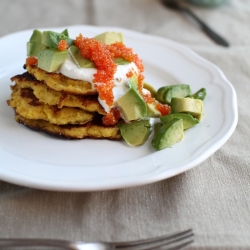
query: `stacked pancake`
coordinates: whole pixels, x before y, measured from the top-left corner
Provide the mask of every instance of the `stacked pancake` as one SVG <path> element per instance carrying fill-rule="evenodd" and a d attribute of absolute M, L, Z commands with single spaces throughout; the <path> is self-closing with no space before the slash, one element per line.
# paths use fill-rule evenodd
<path fill-rule="evenodd" d="M 102 118 L 105 113 L 103 108 L 98 101 L 98 95 L 96 91 L 92 89 L 91 83 L 84 81 L 71 79 L 59 73 L 50 73 L 43 70 L 34 65 L 25 66 L 27 71 L 21 75 L 17 75 L 11 78 L 15 85 L 11 86 L 12 92 L 10 100 L 7 101 L 8 105 L 14 109 L 16 114 L 15 117 L 16 121 L 24 125 L 33 129 L 43 131 L 49 134 L 60 136 L 70 139 L 94 138 L 99 139 L 109 139 L 116 140 L 121 138 L 119 128 L 115 126 L 105 126 L 102 122 Z"/>

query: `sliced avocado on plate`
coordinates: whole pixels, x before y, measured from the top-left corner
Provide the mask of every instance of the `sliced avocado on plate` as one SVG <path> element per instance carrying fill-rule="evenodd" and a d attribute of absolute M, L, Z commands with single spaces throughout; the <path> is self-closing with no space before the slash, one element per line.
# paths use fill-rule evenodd
<path fill-rule="evenodd" d="M 203 101 L 199 100 L 200 99 L 186 98 L 172 98 L 171 103 L 172 113 L 188 113 L 199 120 L 201 120 L 201 119 L 203 112 Z"/>
<path fill-rule="evenodd" d="M 124 38 L 123 33 L 119 32 L 112 32 L 109 31 L 105 32 L 94 37 L 94 39 L 100 41 L 105 44 L 108 45 L 118 42 L 120 42 L 124 43 Z"/>
<path fill-rule="evenodd" d="M 62 64 L 66 59 L 68 55 L 68 50 L 60 51 L 56 49 L 46 49 L 41 51 L 39 51 L 37 56 L 38 58 L 38 67 L 48 72 L 51 72 L 59 70 L 59 69 Z"/>
<path fill-rule="evenodd" d="M 174 118 L 167 123 L 160 127 L 160 128 L 156 134 L 151 142 L 151 145 L 157 150 L 161 150 L 168 147 L 172 147 L 171 146 L 184 138 L 183 126 L 183 122 L 182 119 Z"/>
<path fill-rule="evenodd" d="M 171 120 L 175 118 L 182 119 L 183 121 L 183 126 L 184 130 L 185 130 L 199 123 L 199 120 L 193 117 L 192 115 L 184 113 L 173 113 L 168 115 L 160 117 L 160 121 L 164 124 L 168 123 Z"/>
<path fill-rule="evenodd" d="M 150 120 L 148 119 L 144 119 L 146 120 L 135 121 L 131 123 L 119 125 L 120 131 L 123 138 L 129 145 L 134 146 L 139 146 L 144 144 L 148 138 L 151 132 L 151 127 Z"/>
<path fill-rule="evenodd" d="M 143 98 L 135 89 L 131 88 L 130 90 L 125 93 L 122 97 L 117 100 L 117 103 L 121 110 L 124 117 L 126 121 L 133 121 L 141 119 L 147 117 L 148 113 L 147 112 L 147 107 L 146 103 Z"/>
<path fill-rule="evenodd" d="M 160 88 L 157 92 L 156 97 L 159 102 L 169 104 L 171 103 L 171 99 L 174 97 L 185 97 L 191 94 L 191 90 L 189 85 L 185 84 L 177 84 L 175 85 L 165 86 Z"/>
<path fill-rule="evenodd" d="M 144 82 L 143 84 L 143 88 L 148 90 L 149 91 L 150 91 L 152 97 L 156 98 L 156 94 L 157 92 L 153 86 L 148 83 Z"/>

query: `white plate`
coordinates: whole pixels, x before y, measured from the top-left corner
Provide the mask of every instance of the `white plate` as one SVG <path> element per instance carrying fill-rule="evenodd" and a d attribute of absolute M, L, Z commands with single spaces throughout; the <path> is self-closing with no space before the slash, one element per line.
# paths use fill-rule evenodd
<path fill-rule="evenodd" d="M 123 188 L 151 183 L 174 176 L 190 169 L 208 158 L 226 142 L 232 134 L 237 124 L 237 103 L 235 91 L 231 84 L 217 67 L 202 58 L 184 46 L 170 40 L 112 27 L 74 26 L 69 28 L 70 37 L 74 38 L 80 33 L 87 37 L 91 37 L 108 30 L 115 31 L 120 31 L 124 33 L 126 45 L 133 48 L 136 53 L 142 58 L 145 66 L 145 80 L 158 88 L 165 85 L 180 83 L 189 84 L 193 92 L 204 86 L 207 90 L 207 96 L 204 102 L 204 116 L 200 124 L 186 131 L 184 140 L 167 149 L 156 152 L 150 145 L 151 137 L 144 146 L 133 148 L 120 141 L 96 140 L 87 139 L 83 140 L 68 140 L 58 139 L 29 129 L 15 122 L 13 110 L 7 106 L 6 101 L 10 95 L 10 77 L 24 72 L 22 67 L 26 57 L 26 44 L 33 30 L 14 33 L 0 39 L 0 133 L 0 179 L 9 182 L 25 186 L 48 190 L 77 191 L 101 190 Z M 61 32 L 65 27 L 49 29 Z"/>

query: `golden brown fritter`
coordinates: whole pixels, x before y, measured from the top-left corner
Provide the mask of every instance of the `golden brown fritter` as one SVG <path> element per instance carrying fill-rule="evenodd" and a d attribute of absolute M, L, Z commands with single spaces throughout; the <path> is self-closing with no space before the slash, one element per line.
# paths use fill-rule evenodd
<path fill-rule="evenodd" d="M 71 79 L 59 73 L 49 73 L 34 66 L 27 66 L 27 71 L 21 75 L 16 75 L 10 79 L 17 84 L 11 86 L 12 92 L 10 100 L 7 101 L 8 105 L 14 109 L 16 113 L 15 118 L 16 121 L 32 129 L 45 132 L 45 133 L 70 139 L 79 139 L 88 138 L 117 140 L 121 139 L 120 129 L 116 126 L 105 126 L 102 122 L 102 118 L 106 113 L 98 101 L 97 91 L 92 89 L 91 83 L 83 81 Z"/>
<path fill-rule="evenodd" d="M 51 135 L 63 137 L 69 139 L 81 139 L 85 138 L 104 139 L 117 140 L 121 139 L 119 128 L 115 126 L 109 127 L 105 126 L 100 123 L 95 121 L 89 122 L 83 125 L 58 125 L 52 124 L 44 120 L 27 119 L 18 115 L 15 116 L 16 121 L 22 124 L 35 130 L 42 131 L 46 133 Z"/>
<path fill-rule="evenodd" d="M 60 109 L 56 106 L 52 106 L 43 103 L 38 100 L 33 93 L 32 89 L 28 88 L 21 88 L 17 85 L 12 86 L 12 90 L 11 99 L 7 101 L 8 105 L 14 109 L 19 115 L 28 119 L 40 119 L 45 120 L 51 123 L 60 125 L 65 124 L 83 124 L 88 122 L 92 120 L 95 114 L 87 112 L 80 108 L 64 107 Z"/>
<path fill-rule="evenodd" d="M 17 75 L 11 78 L 16 84 L 22 88 L 31 88 L 34 94 L 39 100 L 39 101 L 49 105 L 57 105 L 59 109 L 65 106 L 70 107 L 76 107 L 81 108 L 89 112 L 97 112 L 104 115 L 106 113 L 103 108 L 98 101 L 97 95 L 74 95 L 64 92 L 56 91 L 50 88 L 44 83 L 35 79 L 32 75 L 26 72 L 21 75 Z"/>
<path fill-rule="evenodd" d="M 25 67 L 30 74 L 34 76 L 37 80 L 42 81 L 48 85 L 48 87 L 57 91 L 63 91 L 68 93 L 80 95 L 84 95 L 97 94 L 97 91 L 93 89 L 91 83 L 81 80 L 75 80 L 63 75 L 64 74 L 58 73 L 50 73 L 43 70 L 34 65 L 30 66 L 30 65 L 25 66 Z"/>

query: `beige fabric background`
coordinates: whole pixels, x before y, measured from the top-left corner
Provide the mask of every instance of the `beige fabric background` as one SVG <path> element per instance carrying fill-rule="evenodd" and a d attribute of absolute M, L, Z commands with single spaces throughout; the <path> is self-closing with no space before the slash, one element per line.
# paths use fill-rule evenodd
<path fill-rule="evenodd" d="M 196 52 L 218 66 L 232 83 L 236 90 L 238 99 L 239 121 L 236 131 L 226 144 L 212 156 L 204 162 L 191 170 L 170 179 L 144 186 L 111 191 L 89 192 L 83 193 L 43 191 L 19 186 L 0 181 L 0 237 L 6 238 L 13 237 L 35 237 L 80 240 L 129 240 L 159 235 L 192 227 L 196 236 L 195 243 L 187 249 L 250 249 L 250 160 L 249 156 L 250 140 L 250 114 L 249 110 L 250 80 L 250 0 L 232 0 L 228 3 L 217 8 L 202 8 L 189 5 L 191 9 L 230 42 L 231 48 L 224 48 L 215 44 L 200 31 L 198 27 L 188 19 L 174 12 L 163 7 L 160 1 L 154 0 L 70 0 L 43 0 L 0 0 L 0 36 L 21 30 L 33 28 L 64 26 L 78 24 L 87 24 L 105 26 L 117 26 L 172 39 L 188 46 Z"/>

